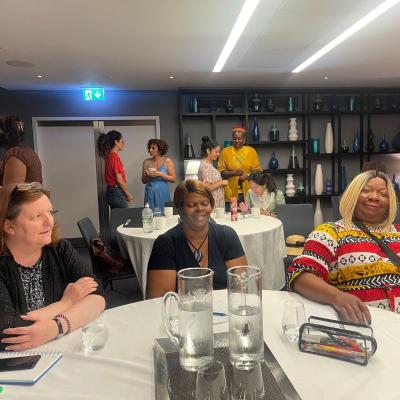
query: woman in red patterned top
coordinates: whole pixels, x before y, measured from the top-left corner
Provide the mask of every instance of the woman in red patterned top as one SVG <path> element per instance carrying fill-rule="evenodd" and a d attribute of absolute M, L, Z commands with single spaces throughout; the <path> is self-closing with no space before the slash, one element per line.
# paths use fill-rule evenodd
<path fill-rule="evenodd" d="M 0 146 L 8 151 L 5 155 L 0 164 L 0 186 L 12 183 L 34 182 L 38 182 L 42 183 L 42 166 L 39 157 L 31 147 L 20 146 L 24 136 L 24 124 L 18 116 L 9 115 L 0 118 Z"/>
<path fill-rule="evenodd" d="M 119 156 L 118 152 L 122 150 L 124 146 L 124 141 L 121 133 L 115 130 L 111 130 L 106 134 L 101 134 L 98 139 L 98 148 L 100 156 L 106 159 L 105 172 L 105 181 L 107 186 L 106 199 L 111 208 L 128 208 L 128 203 L 133 202 L 134 196 L 127 190 L 126 183 L 126 177 L 124 168 Z"/>
<path fill-rule="evenodd" d="M 370 170 L 356 176 L 343 194 L 340 203 L 340 212 L 343 219 L 333 223 L 325 223 L 317 227 L 307 239 L 302 255 L 296 257 L 288 271 L 288 288 L 296 291 L 312 300 L 334 306 L 342 320 L 362 323 L 370 321 L 371 317 L 366 304 L 394 311 L 400 313 L 400 264 L 390 261 L 396 257 L 389 257 L 381 247 L 367 232 L 372 234 L 382 240 L 396 255 L 400 254 L 400 226 L 393 224 L 397 209 L 396 197 L 389 177 L 380 171 Z"/>

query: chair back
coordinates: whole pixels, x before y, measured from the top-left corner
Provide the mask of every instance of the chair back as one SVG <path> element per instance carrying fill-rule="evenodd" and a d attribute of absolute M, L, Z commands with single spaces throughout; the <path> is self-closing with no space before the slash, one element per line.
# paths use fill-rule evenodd
<path fill-rule="evenodd" d="M 303 235 L 306 239 L 314 228 L 313 223 L 313 208 L 312 204 L 304 203 L 306 204 L 278 204 L 276 210 L 277 216 L 281 221 L 283 225 L 284 232 L 285 238 L 290 235 Z"/>
<path fill-rule="evenodd" d="M 340 212 L 339 213 L 340 196 L 331 196 L 331 201 L 333 213 L 333 217 L 334 221 L 338 221 L 338 220 L 342 219 Z"/>
<path fill-rule="evenodd" d="M 167 201 L 164 206 L 167 207 L 173 207 L 173 215 L 177 215 L 178 213 L 177 208 L 176 210 L 175 203 L 172 201 Z"/>
<path fill-rule="evenodd" d="M 110 224 L 110 246 L 114 249 L 119 249 L 118 245 L 117 236 L 117 227 L 123 224 L 130 219 L 129 226 L 132 227 L 142 227 L 142 212 L 143 208 L 139 207 L 134 208 L 117 208 L 111 209 Z"/>

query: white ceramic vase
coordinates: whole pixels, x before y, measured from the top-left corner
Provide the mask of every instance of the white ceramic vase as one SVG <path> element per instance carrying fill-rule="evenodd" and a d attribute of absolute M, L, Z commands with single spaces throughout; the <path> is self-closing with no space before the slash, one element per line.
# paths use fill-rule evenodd
<path fill-rule="evenodd" d="M 323 216 L 320 203 L 320 199 L 317 199 L 314 216 L 314 228 L 315 228 L 323 223 Z"/>
<path fill-rule="evenodd" d="M 322 195 L 323 191 L 323 175 L 322 168 L 321 164 L 317 164 L 316 170 L 315 173 L 315 179 L 314 183 L 315 193 L 317 195 Z"/>
<path fill-rule="evenodd" d="M 297 141 L 298 139 L 298 135 L 296 118 L 289 118 L 289 131 L 288 140 L 291 141 Z"/>
<path fill-rule="evenodd" d="M 294 197 L 295 195 L 295 186 L 293 180 L 293 174 L 287 174 L 286 195 L 288 197 Z"/>
<path fill-rule="evenodd" d="M 329 154 L 333 153 L 334 143 L 333 135 L 333 131 L 332 127 L 331 122 L 328 122 L 326 127 L 325 138 L 325 151 L 328 155 Z"/>

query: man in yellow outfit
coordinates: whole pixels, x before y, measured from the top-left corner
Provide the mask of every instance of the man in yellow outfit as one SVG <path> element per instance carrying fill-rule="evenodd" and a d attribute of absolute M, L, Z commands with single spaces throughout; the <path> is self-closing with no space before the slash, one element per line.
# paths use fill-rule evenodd
<path fill-rule="evenodd" d="M 225 147 L 220 154 L 218 165 L 218 170 L 221 172 L 222 178 L 228 180 L 228 184 L 225 188 L 225 201 L 229 202 L 231 197 L 236 197 L 238 201 L 238 204 L 243 201 L 246 194 L 249 189 L 249 174 L 255 171 L 260 171 L 262 170 L 257 153 L 252 147 L 245 145 L 245 134 L 246 130 L 241 126 L 236 126 L 232 128 L 232 136 L 233 146 Z"/>

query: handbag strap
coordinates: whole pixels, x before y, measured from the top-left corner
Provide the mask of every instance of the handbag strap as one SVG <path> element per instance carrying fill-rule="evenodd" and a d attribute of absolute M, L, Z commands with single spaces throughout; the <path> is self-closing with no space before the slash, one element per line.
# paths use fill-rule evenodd
<path fill-rule="evenodd" d="M 374 240 L 388 257 L 395 266 L 400 267 L 400 257 L 396 254 L 394 252 L 385 242 L 370 232 L 368 228 L 366 227 L 364 223 L 359 220 L 354 218 L 353 223 L 360 229 Z"/>

